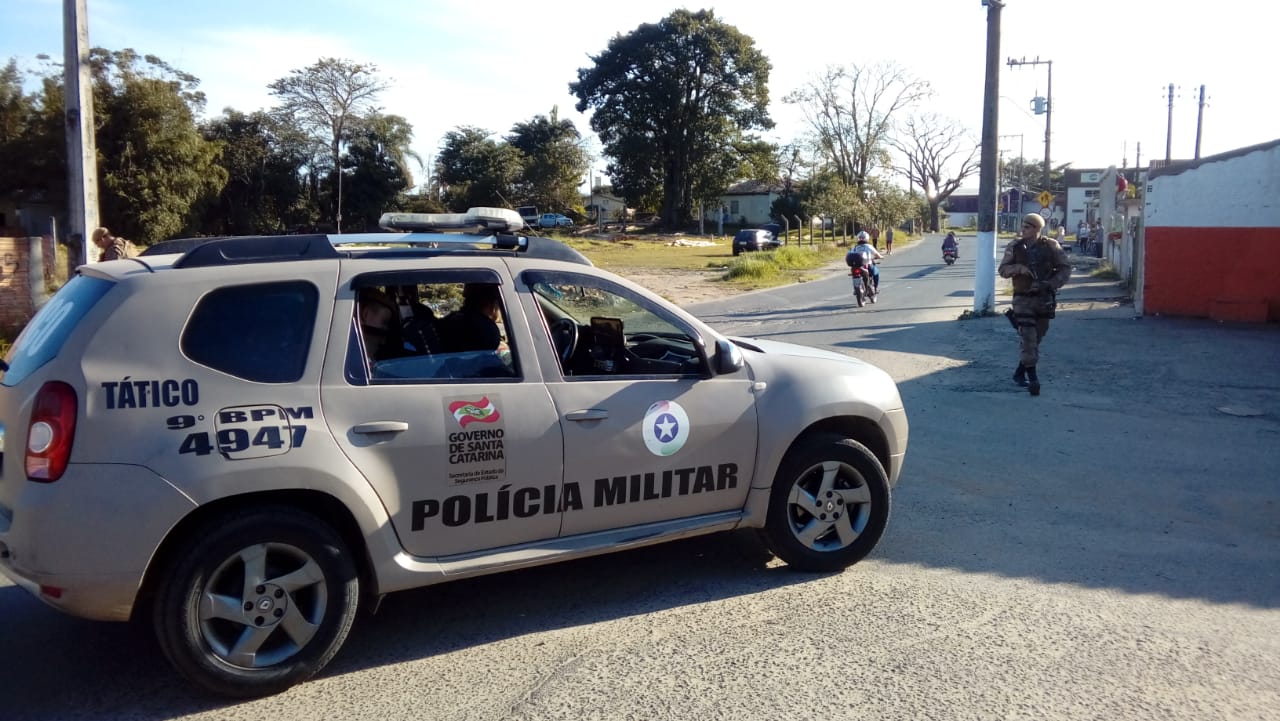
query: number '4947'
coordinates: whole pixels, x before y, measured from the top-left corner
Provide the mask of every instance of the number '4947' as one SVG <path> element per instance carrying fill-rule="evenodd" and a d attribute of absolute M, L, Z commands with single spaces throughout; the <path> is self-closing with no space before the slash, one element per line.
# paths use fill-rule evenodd
<path fill-rule="evenodd" d="M 183 441 L 178 452 L 184 454 L 207 455 L 215 450 L 230 458 L 241 458 L 260 457 L 280 454 L 302 445 L 306 432 L 306 426 L 287 425 L 289 426 L 262 426 L 255 429 L 237 428 L 219 429 L 211 440 L 209 433 L 202 431 L 189 433 Z"/>

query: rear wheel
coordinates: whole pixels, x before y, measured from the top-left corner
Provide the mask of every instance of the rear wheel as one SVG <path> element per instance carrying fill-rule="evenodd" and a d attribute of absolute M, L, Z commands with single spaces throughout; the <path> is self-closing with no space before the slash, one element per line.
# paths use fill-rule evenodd
<path fill-rule="evenodd" d="M 238 697 L 254 697 L 280 692 L 315 675 L 333 658 L 344 641 L 356 614 L 359 588 L 356 569 L 339 535 L 319 518 L 289 507 L 256 509 L 204 528 L 191 546 L 180 551 L 178 560 L 167 571 L 156 601 L 154 619 L 156 634 L 163 652 L 182 675 L 216 694 Z"/>
<path fill-rule="evenodd" d="M 886 526 L 890 509 L 890 494 L 886 472 L 874 454 L 862 444 L 835 434 L 821 434 L 805 441 L 788 452 L 778 470 L 771 493 L 765 533 L 769 546 L 778 557 L 796 569 L 810 571 L 839 571 L 864 558 L 877 544 Z"/>

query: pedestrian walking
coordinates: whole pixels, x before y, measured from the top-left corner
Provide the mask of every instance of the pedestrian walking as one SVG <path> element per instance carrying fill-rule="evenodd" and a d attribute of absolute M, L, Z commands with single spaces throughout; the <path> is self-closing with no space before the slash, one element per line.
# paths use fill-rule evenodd
<path fill-rule="evenodd" d="M 886 229 L 885 234 L 886 255 L 891 254 L 893 249 L 894 235 L 894 230 L 892 226 Z"/>
<path fill-rule="evenodd" d="M 1069 279 L 1071 267 L 1065 252 L 1058 242 L 1042 234 L 1045 219 L 1037 213 L 1028 213 L 1023 220 L 1020 237 L 1007 245 L 998 272 L 1001 277 L 1012 279 L 1013 291 L 1012 308 L 1005 313 L 1015 327 L 1020 340 L 1019 363 L 1012 377 L 1018 386 L 1028 387 L 1032 396 L 1040 395 L 1041 385 L 1037 372 L 1040 344 L 1056 311 L 1056 293 Z"/>

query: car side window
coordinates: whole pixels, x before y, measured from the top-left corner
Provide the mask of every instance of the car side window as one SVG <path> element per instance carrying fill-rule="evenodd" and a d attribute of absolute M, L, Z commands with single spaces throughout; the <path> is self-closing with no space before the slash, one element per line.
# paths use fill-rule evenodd
<path fill-rule="evenodd" d="M 374 276 L 357 280 L 355 309 L 352 317 L 351 350 L 347 355 L 347 379 L 356 384 L 407 384 L 477 380 L 515 379 L 519 377 L 517 358 L 508 340 L 509 317 L 502 301 L 501 286 L 491 278 L 455 279 Z"/>
<path fill-rule="evenodd" d="M 521 276 L 532 290 L 547 334 L 556 352 L 562 374 L 568 378 L 597 378 L 603 376 L 659 376 L 666 377 L 707 376 L 709 371 L 700 339 L 674 316 L 642 296 L 604 279 L 570 273 L 548 273 L 529 271 Z"/>
<path fill-rule="evenodd" d="M 192 361 L 246 380 L 265 383 L 289 383 L 298 381 L 304 373 L 314 328 L 319 294 L 315 286 L 302 280 L 225 287 L 212 291 L 200 299 L 183 330 L 180 343 L 182 352 Z"/>

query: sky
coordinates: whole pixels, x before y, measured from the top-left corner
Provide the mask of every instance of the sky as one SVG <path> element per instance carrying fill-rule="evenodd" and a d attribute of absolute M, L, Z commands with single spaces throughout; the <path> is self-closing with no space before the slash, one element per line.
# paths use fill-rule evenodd
<path fill-rule="evenodd" d="M 801 109 L 782 100 L 832 66 L 894 64 L 930 84 L 935 94 L 916 109 L 954 119 L 980 140 L 989 13 L 979 0 L 900 0 L 893 2 L 802 0 L 682 4 L 661 0 L 527 2 L 519 0 L 224 0 L 196 3 L 189 0 L 87 0 L 89 43 L 113 50 L 132 48 L 198 77 L 207 97 L 206 118 L 221 116 L 224 107 L 249 112 L 275 105 L 267 84 L 328 56 L 374 65 L 390 86 L 378 101 L 384 112 L 404 116 L 414 128 L 414 150 L 429 164 L 447 131 L 462 126 L 477 126 L 504 137 L 515 124 L 556 109 L 585 135 L 600 180 L 607 160 L 568 86 L 614 36 L 659 21 L 677 8 L 709 9 L 750 38 L 770 61 L 770 113 L 777 126 L 763 135 L 776 143 L 793 143 L 807 131 Z M 1247 0 L 1181 5 L 1161 0 L 1007 0 L 1000 21 L 999 133 L 1002 155 L 1044 162 L 1046 116 L 1031 113 L 1032 97 L 1048 93 L 1049 64 L 1009 67 L 1008 59 L 1052 60 L 1051 164 L 1082 168 L 1129 167 L 1165 157 L 1167 140 L 1174 160 L 1194 157 L 1200 86 L 1205 86 L 1201 151 L 1202 157 L 1280 138 L 1272 83 L 1274 33 L 1263 6 Z M 23 67 L 38 68 L 38 53 L 62 59 L 62 0 L 5 0 L 0 30 L 0 63 L 14 57 Z M 1167 95 L 1174 84 L 1172 112 Z"/>

